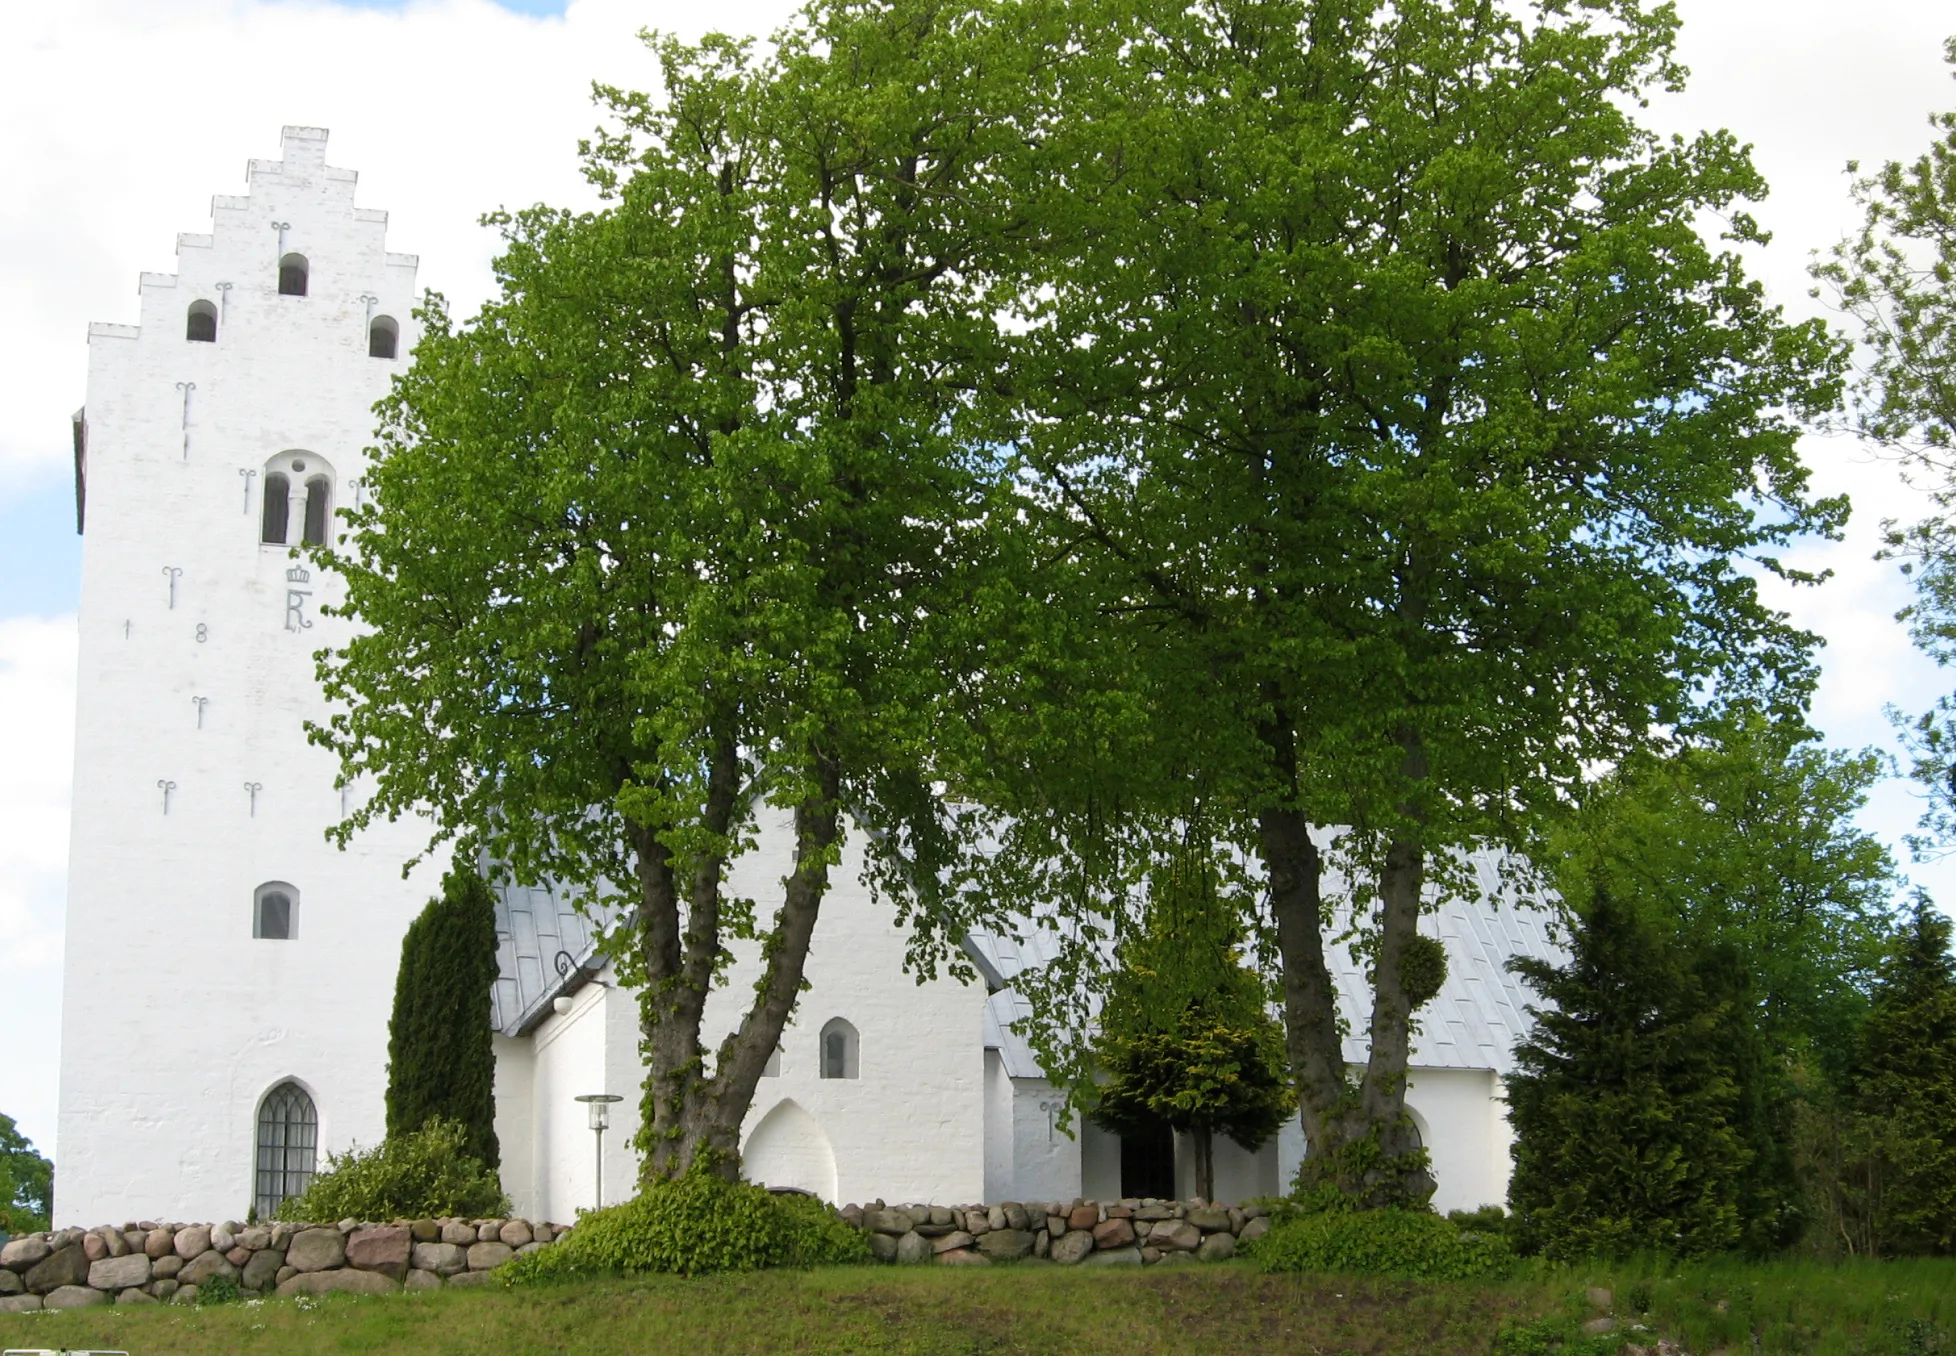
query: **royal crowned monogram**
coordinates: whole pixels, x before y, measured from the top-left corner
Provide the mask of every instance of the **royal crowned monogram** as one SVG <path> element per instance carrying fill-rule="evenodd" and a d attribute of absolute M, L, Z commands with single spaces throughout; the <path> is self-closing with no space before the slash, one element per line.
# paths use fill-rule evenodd
<path fill-rule="evenodd" d="M 285 629 L 296 632 L 311 628 L 313 623 L 304 613 L 305 602 L 311 591 L 297 586 L 310 583 L 310 574 L 302 564 L 294 564 L 285 572 L 288 583 L 285 610 Z"/>

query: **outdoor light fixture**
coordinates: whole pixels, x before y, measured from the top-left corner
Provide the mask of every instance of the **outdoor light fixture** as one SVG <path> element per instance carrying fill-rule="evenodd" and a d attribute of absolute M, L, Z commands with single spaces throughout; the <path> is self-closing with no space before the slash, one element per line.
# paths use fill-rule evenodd
<path fill-rule="evenodd" d="M 587 1105 L 590 1127 L 596 1136 L 596 1191 L 595 1208 L 602 1208 L 602 1145 L 604 1133 L 609 1124 L 609 1105 L 623 1100 L 620 1095 L 601 1093 L 578 1095 L 574 1100 Z"/>

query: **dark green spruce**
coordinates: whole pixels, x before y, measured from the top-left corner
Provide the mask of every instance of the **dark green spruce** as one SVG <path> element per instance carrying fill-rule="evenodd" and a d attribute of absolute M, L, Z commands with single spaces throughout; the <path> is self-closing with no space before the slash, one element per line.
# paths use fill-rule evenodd
<path fill-rule="evenodd" d="M 1571 961 L 1560 969 L 1530 958 L 1513 962 L 1514 969 L 1545 999 L 1535 1031 L 1515 1052 L 1519 1068 L 1507 1087 L 1515 1139 L 1509 1197 L 1523 1248 L 1561 1261 L 1646 1251 L 1683 1256 L 1717 1253 L 1739 1246 L 1746 1231 L 1747 1175 L 1754 1157 L 1740 1128 L 1743 1095 L 1726 1041 L 1731 1031 L 1729 973 L 1695 958 L 1608 893 L 1598 893 L 1574 932 Z"/>

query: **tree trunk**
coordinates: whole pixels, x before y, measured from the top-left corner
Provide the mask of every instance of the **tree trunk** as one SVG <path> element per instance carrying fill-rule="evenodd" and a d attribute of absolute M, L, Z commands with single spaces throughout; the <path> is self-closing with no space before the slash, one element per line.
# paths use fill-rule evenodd
<path fill-rule="evenodd" d="M 1435 1187 L 1403 1114 L 1410 1008 L 1398 975 L 1399 956 L 1416 928 L 1423 875 L 1423 853 L 1410 843 L 1392 842 L 1381 881 L 1381 952 L 1375 975 L 1370 1051 L 1363 1081 L 1354 1089 L 1343 1058 L 1334 984 L 1324 955 L 1321 854 L 1310 837 L 1308 820 L 1301 810 L 1271 807 L 1260 815 L 1260 849 L 1267 868 L 1283 978 L 1286 1040 L 1307 1146 L 1299 1187 L 1327 1186 L 1367 1207 L 1426 1203 Z"/>
<path fill-rule="evenodd" d="M 1191 1135 L 1194 1158 L 1194 1194 L 1204 1202 L 1214 1203 L 1213 1130 L 1209 1125 L 1197 1124 L 1191 1127 Z"/>
<path fill-rule="evenodd" d="M 643 896 L 636 925 L 647 982 L 640 995 L 641 1046 L 649 1067 L 636 1146 L 641 1152 L 640 1187 L 686 1174 L 697 1165 L 733 1180 L 740 1175 L 739 1133 L 769 1054 L 775 1049 L 801 987 L 810 942 L 828 880 L 828 853 L 840 835 L 840 767 L 827 757 L 817 757 L 817 792 L 795 808 L 795 870 L 786 882 L 781 906 L 762 946 L 763 973 L 751 1005 L 739 1026 L 721 1042 L 708 1075 L 700 1026 L 721 953 L 720 892 L 726 859 L 704 856 L 694 868 L 682 934 L 677 886 L 670 854 L 650 829 L 633 830 Z M 716 749 L 709 775 L 707 828 L 726 835 L 737 800 L 739 759 L 731 741 Z"/>

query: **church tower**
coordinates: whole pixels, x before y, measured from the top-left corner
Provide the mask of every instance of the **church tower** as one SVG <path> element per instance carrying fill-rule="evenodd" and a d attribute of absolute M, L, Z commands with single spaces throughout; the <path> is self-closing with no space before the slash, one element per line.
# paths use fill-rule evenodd
<path fill-rule="evenodd" d="M 438 860 L 402 880 L 401 866 L 426 840 L 426 824 L 405 822 L 362 833 L 344 853 L 323 837 L 362 791 L 335 787 L 335 761 L 306 741 L 303 724 L 328 714 L 314 675 L 314 651 L 344 641 L 345 622 L 320 615 L 339 589 L 293 548 L 338 539 L 337 509 L 359 503 L 375 404 L 413 346 L 416 257 L 386 251 L 386 213 L 354 206 L 355 173 L 326 166 L 324 129 L 285 127 L 279 161 L 251 160 L 248 195 L 213 199 L 211 233 L 179 235 L 177 273 L 141 275 L 139 325 L 92 324 L 86 404 L 74 419 L 77 516 L 84 539 L 55 1213 L 59 1225 L 137 1218 L 219 1220 L 267 1210 L 302 1187 L 325 1150 L 382 1138 L 387 1026 L 401 934 L 440 879 Z"/>

